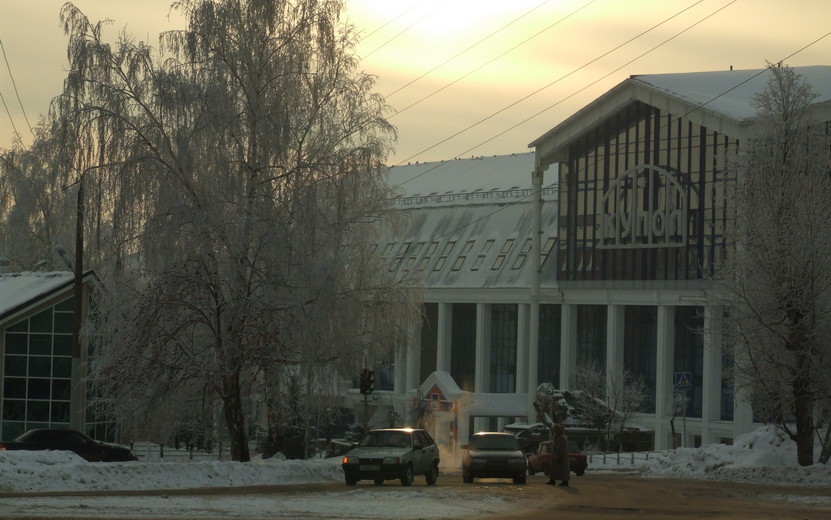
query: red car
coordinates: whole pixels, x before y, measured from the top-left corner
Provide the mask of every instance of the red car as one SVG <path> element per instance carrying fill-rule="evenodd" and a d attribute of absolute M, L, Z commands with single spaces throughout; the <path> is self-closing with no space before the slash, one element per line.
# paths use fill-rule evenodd
<path fill-rule="evenodd" d="M 553 448 L 553 441 L 544 441 L 538 444 L 537 450 L 533 453 L 528 455 L 528 471 L 530 475 L 540 472 L 548 476 Z M 569 441 L 568 445 L 570 468 L 577 476 L 583 476 L 587 467 L 587 458 L 585 454 L 581 453 L 577 444 Z"/>

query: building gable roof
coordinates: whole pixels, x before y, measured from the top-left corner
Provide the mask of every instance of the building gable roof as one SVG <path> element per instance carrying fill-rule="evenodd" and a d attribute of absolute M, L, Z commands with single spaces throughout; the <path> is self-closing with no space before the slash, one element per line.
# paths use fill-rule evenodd
<path fill-rule="evenodd" d="M 625 80 L 597 99 L 528 145 L 537 149 L 537 161 L 543 168 L 549 164 L 562 160 L 569 144 L 584 135 L 604 120 L 635 101 L 640 101 L 675 115 L 685 117 L 693 122 L 739 139 L 743 138 L 757 111 L 752 105 L 753 96 L 765 89 L 769 76 L 767 68 L 763 69 L 665 74 L 635 75 Z M 831 66 L 793 67 L 796 73 L 802 76 L 818 95 L 812 106 L 823 108 L 823 112 L 827 112 L 831 103 Z"/>

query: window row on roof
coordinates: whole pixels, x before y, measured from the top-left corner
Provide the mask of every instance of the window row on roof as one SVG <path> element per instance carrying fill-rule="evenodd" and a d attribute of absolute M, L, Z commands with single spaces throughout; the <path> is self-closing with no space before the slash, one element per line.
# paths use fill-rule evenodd
<path fill-rule="evenodd" d="M 493 247 L 497 239 L 492 238 L 466 240 L 462 245 L 457 239 L 449 239 L 443 243 L 439 240 L 429 241 L 418 241 L 406 240 L 399 242 L 388 242 L 382 252 L 382 260 L 388 264 L 390 272 L 399 270 L 423 272 L 429 270 L 430 262 L 434 261 L 431 270 L 435 272 L 441 271 L 449 265 L 451 271 L 460 271 L 465 267 L 468 257 L 473 257 L 473 262 L 468 264 L 471 271 L 481 270 L 489 254 L 494 250 L 493 261 L 489 264 L 491 270 L 498 271 L 508 264 L 513 271 L 522 269 L 531 250 L 532 244 L 531 239 L 526 237 L 524 241 L 513 236 L 505 239 L 498 251 Z M 540 262 L 544 262 L 553 248 L 556 241 L 556 237 L 548 237 L 542 245 Z M 512 262 L 506 264 L 506 260 L 511 256 L 512 251 L 517 252 Z M 481 248 L 475 249 L 477 240 L 482 242 Z M 520 249 L 515 248 L 518 242 L 523 242 Z"/>

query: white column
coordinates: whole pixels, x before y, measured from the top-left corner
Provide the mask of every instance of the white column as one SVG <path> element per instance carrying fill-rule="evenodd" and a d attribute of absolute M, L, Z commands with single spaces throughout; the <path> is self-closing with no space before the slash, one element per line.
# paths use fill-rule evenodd
<path fill-rule="evenodd" d="M 490 386 L 490 319 L 491 305 L 479 303 L 476 307 L 476 353 L 475 357 L 476 361 L 475 374 L 475 392 L 489 392 Z"/>
<path fill-rule="evenodd" d="M 561 308 L 561 333 L 560 356 L 560 388 L 565 390 L 573 388 L 574 380 L 573 380 L 577 362 L 577 354 L 576 350 L 577 340 L 577 305 L 563 304 Z"/>
<path fill-rule="evenodd" d="M 607 394 L 611 395 L 614 391 L 614 385 L 622 383 L 624 370 L 624 340 L 625 306 L 621 305 L 608 305 L 607 310 L 606 365 Z"/>
<path fill-rule="evenodd" d="M 396 367 L 396 379 L 399 379 L 397 374 L 402 373 L 401 388 L 399 388 L 397 380 L 395 389 L 396 393 L 405 393 L 411 389 L 418 387 L 421 381 L 419 382 L 421 354 L 421 340 L 422 324 L 421 320 L 417 320 L 412 329 L 410 343 L 401 357 L 403 365 Z"/>
<path fill-rule="evenodd" d="M 451 366 L 451 349 L 452 327 L 452 303 L 438 303 L 437 334 L 437 351 L 436 370 L 441 371 L 450 372 Z"/>
<path fill-rule="evenodd" d="M 718 329 L 718 315 L 720 311 L 718 307 L 708 306 L 704 307 L 703 366 L 702 411 L 702 446 L 716 441 L 710 431 L 711 422 L 720 420 L 720 412 L 722 345 L 721 339 Z"/>
<path fill-rule="evenodd" d="M 672 408 L 674 377 L 674 349 L 675 307 L 667 306 L 659 306 L 657 311 L 656 386 L 655 442 L 655 450 L 662 450 L 673 448 L 669 421 Z"/>
<path fill-rule="evenodd" d="M 408 360 L 411 347 L 407 345 L 396 349 L 394 355 L 393 390 L 394 393 L 403 393 L 405 388 L 409 365 Z"/>

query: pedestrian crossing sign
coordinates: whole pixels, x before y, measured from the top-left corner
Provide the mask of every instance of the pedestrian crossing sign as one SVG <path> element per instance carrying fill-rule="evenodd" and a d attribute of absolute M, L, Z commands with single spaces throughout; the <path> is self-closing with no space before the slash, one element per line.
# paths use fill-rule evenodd
<path fill-rule="evenodd" d="M 692 388 L 692 372 L 675 372 L 675 381 L 674 386 L 678 388 Z"/>

